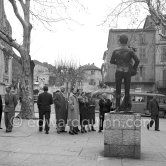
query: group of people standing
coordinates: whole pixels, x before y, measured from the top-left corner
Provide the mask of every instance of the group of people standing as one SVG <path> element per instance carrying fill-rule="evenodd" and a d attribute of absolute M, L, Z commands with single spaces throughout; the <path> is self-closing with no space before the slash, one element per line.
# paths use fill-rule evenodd
<path fill-rule="evenodd" d="M 53 99 L 55 107 L 56 116 L 57 132 L 58 134 L 62 132 L 66 132 L 65 129 L 66 123 L 69 127 L 69 134 L 74 135 L 79 133 L 77 132 L 86 133 L 88 129 L 88 131 L 95 131 L 94 127 L 95 121 L 95 102 L 91 97 L 90 95 L 87 95 L 76 88 L 72 88 L 68 99 L 63 92 L 65 92 L 65 88 L 61 86 L 60 91 L 56 91 L 56 92 L 53 97 Z M 82 128 L 80 129 L 79 130 L 79 125 Z"/>
<path fill-rule="evenodd" d="M 39 95 L 37 103 L 38 104 L 39 112 L 39 131 L 41 132 L 43 129 L 43 119 L 45 115 L 45 130 L 47 135 L 49 133 L 49 129 L 51 106 L 54 102 L 55 110 L 56 121 L 57 133 L 59 134 L 64 132 L 68 132 L 66 130 L 66 125 L 70 126 L 69 127 L 69 134 L 74 135 L 74 134 L 78 134 L 78 132 L 84 133 L 92 131 L 96 131 L 94 127 L 95 121 L 95 99 L 92 98 L 91 95 L 81 91 L 76 88 L 72 88 L 70 94 L 68 98 L 65 94 L 65 89 L 66 88 L 62 87 L 53 94 L 53 96 L 47 92 L 49 87 L 45 86 L 43 87 L 44 92 Z M 99 101 L 99 132 L 103 131 L 104 114 L 110 112 L 111 110 L 112 103 L 110 99 L 107 99 L 107 95 L 105 94 L 104 93 Z"/>
<path fill-rule="evenodd" d="M 95 101 L 91 96 L 91 95 L 81 91 L 76 88 L 72 88 L 70 94 L 68 98 L 65 94 L 65 88 L 61 86 L 60 90 L 56 91 L 53 96 L 49 93 L 48 92 L 48 87 L 44 85 L 43 90 L 44 92 L 40 94 L 39 95 L 37 103 L 39 112 L 39 132 L 43 132 L 43 123 L 45 120 L 45 125 L 44 129 L 46 134 L 49 134 L 50 125 L 50 121 L 51 105 L 54 104 L 55 106 L 55 113 L 56 119 L 57 133 L 59 134 L 63 132 L 66 132 L 66 125 L 70 126 L 69 127 L 69 134 L 74 135 L 74 134 L 78 134 L 78 132 L 84 133 L 92 131 L 96 131 L 94 127 L 95 121 L 95 105 L 96 107 Z M 12 132 L 13 124 L 13 120 L 15 116 L 15 108 L 17 104 L 17 99 L 16 95 L 11 92 L 11 86 L 7 86 L 6 88 L 6 92 L 4 100 L 5 102 L 5 106 L 3 110 L 3 105 L 2 100 L 0 95 L 0 129 L 2 129 L 1 125 L 2 113 L 4 110 L 4 119 L 6 128 L 6 132 Z M 106 99 L 106 95 L 105 97 L 104 93 L 99 101 L 99 107 L 100 105 L 99 114 L 99 131 L 100 133 L 103 129 L 104 115 L 105 113 L 110 111 L 111 103 L 109 99 Z"/>

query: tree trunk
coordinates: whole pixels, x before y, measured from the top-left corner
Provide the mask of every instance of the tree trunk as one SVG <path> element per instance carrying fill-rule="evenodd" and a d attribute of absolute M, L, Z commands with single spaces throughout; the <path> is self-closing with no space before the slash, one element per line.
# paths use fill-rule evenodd
<path fill-rule="evenodd" d="M 21 108 L 20 112 L 18 116 L 23 119 L 28 119 L 35 118 L 34 111 L 34 107 L 33 90 L 33 74 L 34 64 L 32 60 L 27 58 L 23 60 L 22 61 L 22 72 L 21 89 L 21 95 L 22 99 Z M 29 54 L 28 56 L 23 56 L 25 57 L 29 57 L 30 59 Z"/>
<path fill-rule="evenodd" d="M 30 51 L 30 43 L 32 26 L 30 23 L 30 0 L 26 0 L 24 5 L 23 3 L 22 5 L 24 13 L 24 22 L 22 19 L 23 31 L 23 43 L 22 48 L 20 51 L 22 63 L 22 103 L 20 113 L 18 116 L 24 119 L 28 119 L 33 118 L 35 117 L 34 112 L 34 108 L 33 89 L 33 72 L 34 66 L 31 60 Z"/>

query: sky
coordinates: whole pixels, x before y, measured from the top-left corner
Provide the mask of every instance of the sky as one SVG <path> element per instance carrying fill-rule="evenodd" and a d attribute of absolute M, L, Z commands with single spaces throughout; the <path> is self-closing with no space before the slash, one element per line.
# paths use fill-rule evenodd
<path fill-rule="evenodd" d="M 81 0 L 83 7 L 78 5 L 78 6 L 71 5 L 69 10 L 67 10 L 68 14 L 74 21 L 67 21 L 67 24 L 63 21 L 57 23 L 52 25 L 51 31 L 47 30 L 43 25 L 32 21 L 33 27 L 31 37 L 31 49 L 30 54 L 32 58 L 40 61 L 41 62 L 47 62 L 50 64 L 55 65 L 55 61 L 56 62 L 62 59 L 67 62 L 72 61 L 78 65 L 92 64 L 93 62 L 97 67 L 101 67 L 103 60 L 102 61 L 104 51 L 107 50 L 107 44 L 109 29 L 111 28 L 106 25 L 102 26 L 100 25 L 106 18 L 110 11 L 112 9 L 121 1 L 119 0 Z M 5 8 L 8 19 L 12 26 L 13 30 L 13 37 L 18 43 L 22 43 L 22 30 L 20 24 L 14 16 L 12 9 L 10 4 L 5 1 Z M 122 24 L 118 25 L 118 28 L 127 28 L 128 24 L 125 20 L 127 20 L 124 16 L 120 19 Z M 64 11 L 59 8 L 57 13 L 61 12 L 64 17 L 66 16 Z"/>

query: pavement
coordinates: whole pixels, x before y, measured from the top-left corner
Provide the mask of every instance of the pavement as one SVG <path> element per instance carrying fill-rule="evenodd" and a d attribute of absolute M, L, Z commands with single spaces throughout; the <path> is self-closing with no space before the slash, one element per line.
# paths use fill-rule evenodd
<path fill-rule="evenodd" d="M 55 114 L 51 114 L 51 127 L 50 132 L 48 135 L 43 132 L 41 133 L 38 132 L 37 120 L 22 120 L 22 121 L 15 119 L 14 123 L 15 125 L 12 133 L 6 133 L 4 123 L 2 120 L 2 125 L 3 129 L 0 132 L 0 166 L 62 166 L 127 166 L 166 166 L 166 119 L 160 119 L 160 130 L 162 131 L 156 132 L 153 127 L 148 131 L 144 125 L 142 125 L 141 130 L 141 159 L 137 159 L 106 157 L 103 156 L 104 152 L 104 137 L 103 133 L 93 132 L 83 133 L 85 134 L 80 133 L 77 135 L 69 135 L 68 133 L 58 134 L 56 133 L 55 122 Z M 96 119 L 98 119 L 98 114 L 96 114 Z M 145 116 L 142 120 L 146 120 Z M 96 130 L 99 127 L 95 126 Z"/>

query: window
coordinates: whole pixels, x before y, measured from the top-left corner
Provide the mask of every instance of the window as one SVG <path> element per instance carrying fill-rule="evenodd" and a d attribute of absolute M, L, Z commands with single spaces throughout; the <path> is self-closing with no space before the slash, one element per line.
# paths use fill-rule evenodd
<path fill-rule="evenodd" d="M 117 35 L 117 43 L 119 43 L 120 35 Z"/>
<path fill-rule="evenodd" d="M 161 31 L 162 29 L 162 34 L 165 35 L 166 35 L 166 31 L 165 27 L 162 26 Z"/>
<path fill-rule="evenodd" d="M 95 71 L 93 70 L 91 70 L 91 75 L 94 75 L 95 73 Z"/>
<path fill-rule="evenodd" d="M 140 75 L 142 78 L 143 72 L 143 67 L 141 65 L 140 70 Z"/>
<path fill-rule="evenodd" d="M 140 48 L 139 52 L 140 58 L 141 59 L 145 59 L 146 57 L 146 48 Z"/>
<path fill-rule="evenodd" d="M 161 31 L 162 35 L 166 35 L 166 30 L 162 25 Z M 161 40 L 166 40 L 165 38 L 161 37 Z"/>
<path fill-rule="evenodd" d="M 141 44 L 145 44 L 145 34 L 144 33 L 140 33 L 139 36 L 139 43 Z"/>
<path fill-rule="evenodd" d="M 145 77 L 145 67 L 141 66 L 140 66 L 140 77 L 144 79 Z"/>
<path fill-rule="evenodd" d="M 5 74 L 9 74 L 8 73 L 9 67 L 8 69 L 9 61 L 9 57 L 5 52 L 4 55 L 4 60 L 5 70 Z"/>
<path fill-rule="evenodd" d="M 96 83 L 94 79 L 90 79 L 89 85 L 96 85 Z"/>
<path fill-rule="evenodd" d="M 164 47 L 163 45 L 161 55 L 161 61 L 162 61 L 166 62 L 166 46 Z"/>

